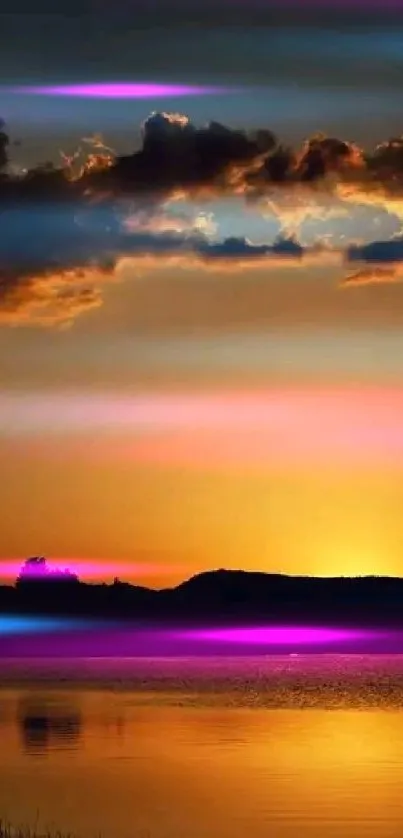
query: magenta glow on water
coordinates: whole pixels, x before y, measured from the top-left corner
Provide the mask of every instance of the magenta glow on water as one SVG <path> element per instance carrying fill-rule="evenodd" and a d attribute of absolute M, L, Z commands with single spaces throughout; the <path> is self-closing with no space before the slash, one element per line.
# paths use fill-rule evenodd
<path fill-rule="evenodd" d="M 368 636 L 368 632 L 356 630 L 309 627 L 283 627 L 230 628 L 208 629 L 194 630 L 184 634 L 190 639 L 197 641 L 209 641 L 221 643 L 248 645 L 270 646 L 297 645 L 318 645 L 343 641 L 350 641 L 364 638 Z"/>

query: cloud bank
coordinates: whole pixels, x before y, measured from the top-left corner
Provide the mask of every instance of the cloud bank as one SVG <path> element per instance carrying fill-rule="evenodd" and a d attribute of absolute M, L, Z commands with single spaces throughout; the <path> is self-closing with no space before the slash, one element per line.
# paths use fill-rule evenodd
<path fill-rule="evenodd" d="M 400 278 L 399 266 L 403 260 L 403 236 L 367 243 L 347 241 L 343 247 L 321 236 L 310 246 L 297 241 L 296 232 L 304 219 L 349 216 L 354 207 L 369 205 L 403 219 L 403 138 L 390 139 L 367 153 L 351 142 L 319 134 L 307 140 L 298 150 L 283 145 L 268 128 L 249 132 L 213 123 L 198 128 L 183 114 L 152 113 L 143 124 L 141 148 L 129 155 L 118 156 L 97 137 L 86 139 L 87 153 L 65 156 L 59 167 L 49 164 L 15 175 L 8 168 L 9 139 L 4 123 L 0 123 L 0 323 L 17 325 L 29 322 L 67 325 L 79 314 L 102 304 L 102 284 L 115 276 L 122 263 L 129 259 L 135 270 L 163 264 L 194 265 L 221 270 L 306 264 L 310 259 L 335 260 L 347 273 L 343 286 L 394 281 Z M 256 243 L 243 236 L 228 236 L 219 241 L 212 236 L 206 219 L 169 216 L 166 208 L 181 199 L 206 203 L 221 198 L 237 199 L 247 208 L 277 217 L 281 233 L 273 242 Z"/>

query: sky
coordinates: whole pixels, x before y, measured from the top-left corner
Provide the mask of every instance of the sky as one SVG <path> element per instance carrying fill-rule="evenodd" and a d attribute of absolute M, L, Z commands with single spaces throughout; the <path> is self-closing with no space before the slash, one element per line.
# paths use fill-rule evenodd
<path fill-rule="evenodd" d="M 0 15 L 0 109 L 8 142 L 0 187 L 1 218 L 0 235 L 0 576 L 6 577 L 9 564 L 39 554 L 98 578 L 119 577 L 156 587 L 169 586 L 203 570 L 221 567 L 316 575 L 403 574 L 403 432 L 400 419 L 403 408 L 403 130 L 400 87 L 403 68 L 403 19 L 398 4 L 304 4 L 228 3 L 196 7 L 155 0 L 152 9 L 108 8 L 102 2 L 25 14 Z M 39 95 L 33 87 L 111 82 L 171 84 L 215 88 L 203 94 L 118 98 Z M 47 173 L 33 171 L 47 161 Z"/>

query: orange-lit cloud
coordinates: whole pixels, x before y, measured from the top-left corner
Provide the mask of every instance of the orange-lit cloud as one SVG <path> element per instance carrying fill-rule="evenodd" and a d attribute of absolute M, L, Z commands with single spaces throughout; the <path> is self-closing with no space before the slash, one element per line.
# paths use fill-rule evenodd
<path fill-rule="evenodd" d="M 347 275 L 342 281 L 341 286 L 345 288 L 356 286 L 379 284 L 387 284 L 397 282 L 403 280 L 403 274 L 398 269 L 391 267 L 364 267 Z"/>
<path fill-rule="evenodd" d="M 347 141 L 317 134 L 296 150 L 285 147 L 269 129 L 248 132 L 213 123 L 199 129 L 181 114 L 154 113 L 144 122 L 141 149 L 127 156 L 119 156 L 97 136 L 84 139 L 90 153 L 64 155 L 62 167 L 37 167 L 19 177 L 5 173 L 0 184 L 1 229 L 0 250 L 0 323 L 15 325 L 33 322 L 43 325 L 69 325 L 77 315 L 102 304 L 102 281 L 116 275 L 128 259 L 134 272 L 168 264 L 217 270 L 274 269 L 281 265 L 338 264 L 346 276 L 343 287 L 371 282 L 394 282 L 399 276 L 399 265 L 403 260 L 402 238 L 363 246 L 352 238 L 343 247 L 326 237 L 309 246 L 301 244 L 296 235 L 305 219 L 331 218 L 349 213 L 352 206 L 368 202 L 403 218 L 403 138 L 392 139 L 367 152 Z M 214 239 L 215 221 L 208 212 L 173 217 L 167 210 L 167 203 L 179 197 L 207 200 L 219 196 L 237 196 L 239 200 L 278 217 L 282 232 L 278 241 L 255 243 L 242 236 Z M 7 133 L 0 136 L 4 170 L 7 160 Z M 351 262 L 357 265 L 357 271 L 348 270 Z"/>

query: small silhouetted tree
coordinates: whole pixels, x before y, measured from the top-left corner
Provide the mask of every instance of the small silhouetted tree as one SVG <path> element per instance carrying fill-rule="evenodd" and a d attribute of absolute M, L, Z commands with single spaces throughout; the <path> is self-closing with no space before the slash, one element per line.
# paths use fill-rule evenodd
<path fill-rule="evenodd" d="M 77 583 L 79 580 L 76 574 L 67 569 L 57 569 L 53 570 L 49 568 L 45 557 L 41 556 L 27 558 L 21 569 L 16 581 L 17 586 L 29 584 L 48 583 Z"/>

